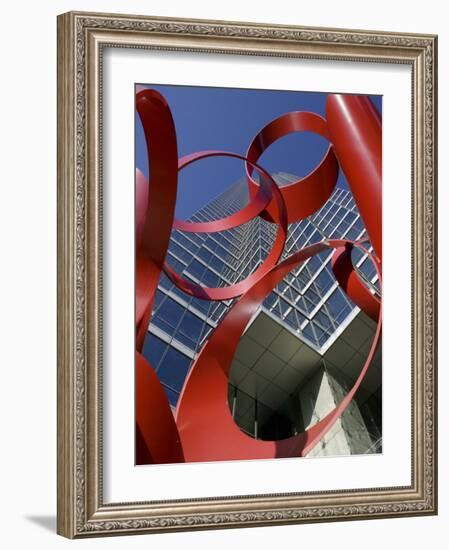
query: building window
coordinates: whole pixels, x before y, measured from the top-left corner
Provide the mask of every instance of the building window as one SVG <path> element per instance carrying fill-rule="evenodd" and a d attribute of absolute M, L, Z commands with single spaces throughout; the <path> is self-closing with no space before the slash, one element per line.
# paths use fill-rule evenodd
<path fill-rule="evenodd" d="M 144 357 L 148 360 L 153 369 L 157 370 L 157 369 L 166 349 L 167 349 L 167 344 L 157 337 L 149 333 L 146 338 L 144 343 L 143 352 Z"/>
<path fill-rule="evenodd" d="M 203 327 L 204 323 L 196 316 L 189 311 L 186 311 L 182 319 L 176 334 L 176 338 L 183 343 L 192 349 L 195 349 L 200 339 L 200 337 Z"/>
<path fill-rule="evenodd" d="M 157 373 L 162 383 L 179 392 L 180 392 L 188 372 L 191 361 L 191 359 L 172 347 L 170 347 L 167 351 L 158 369 Z"/>

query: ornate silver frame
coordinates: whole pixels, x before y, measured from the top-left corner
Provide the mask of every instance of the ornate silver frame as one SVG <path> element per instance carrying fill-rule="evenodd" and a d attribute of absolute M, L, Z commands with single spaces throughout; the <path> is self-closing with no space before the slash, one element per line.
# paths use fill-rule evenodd
<path fill-rule="evenodd" d="M 58 17 L 58 525 L 58 533 L 71 538 L 90 536 L 214 528 L 255 526 L 324 521 L 437 514 L 436 363 L 437 338 L 436 189 L 437 36 L 268 25 L 260 24 L 71 12 Z M 413 312 L 412 463 L 413 478 L 411 486 L 404 487 L 263 496 L 228 497 L 149 503 L 104 504 L 102 496 L 101 387 L 101 176 L 100 103 L 102 47 L 111 46 L 312 58 L 409 64 L 412 68 L 413 250 L 412 254 Z"/>

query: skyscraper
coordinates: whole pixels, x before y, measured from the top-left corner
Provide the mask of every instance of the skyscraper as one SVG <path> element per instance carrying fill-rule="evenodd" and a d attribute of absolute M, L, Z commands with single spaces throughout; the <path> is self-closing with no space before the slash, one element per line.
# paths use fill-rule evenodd
<path fill-rule="evenodd" d="M 266 299 L 246 330 L 235 356 L 230 376 L 228 401 L 235 423 L 249 436 L 261 439 L 282 439 L 302 431 L 325 416 L 351 387 L 362 367 L 374 334 L 375 324 L 349 300 L 335 280 L 330 267 L 331 251 L 326 251 L 309 259 L 288 275 Z M 171 404 L 175 408 L 184 381 L 199 349 L 234 302 L 211 302 L 189 297 L 177 289 L 163 274 L 155 298 L 154 312 L 143 352 L 159 376 Z M 218 233 L 190 233 L 173 230 L 168 253 L 168 263 L 182 276 L 206 287 L 226 286 L 245 278 L 259 266 L 268 253 L 275 236 L 275 227 L 259 216 L 242 226 Z M 381 365 L 379 349 L 362 386 L 347 411 L 310 454 L 315 455 L 379 452 L 381 448 Z M 337 187 L 331 197 L 321 209 L 307 219 L 290 225 L 283 258 L 310 244 L 328 238 L 358 240 L 367 234 L 350 192 Z M 192 216 L 190 221 L 211 221 L 235 213 L 249 197 L 246 182 L 243 178 Z M 377 277 L 368 257 L 355 248 L 352 259 L 357 270 L 373 293 L 377 292 Z M 287 185 L 298 178 L 284 173 L 274 175 L 279 186 Z"/>

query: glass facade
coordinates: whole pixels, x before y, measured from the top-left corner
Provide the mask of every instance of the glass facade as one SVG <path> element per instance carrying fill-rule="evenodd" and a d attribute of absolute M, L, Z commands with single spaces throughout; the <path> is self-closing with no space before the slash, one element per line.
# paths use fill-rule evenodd
<path fill-rule="evenodd" d="M 159 376 L 172 406 L 176 405 L 182 385 L 199 349 L 232 304 L 232 300 L 224 302 L 211 302 L 189 297 L 175 287 L 166 276 L 162 275 L 155 300 L 153 315 L 143 352 Z M 337 331 L 357 308 L 339 287 L 333 276 L 330 264 L 332 252 L 323 252 L 307 261 L 289 274 L 264 301 L 263 308 L 317 352 L 322 352 L 334 340 Z M 178 273 L 198 284 L 209 287 L 224 286 L 237 282 L 254 272 L 269 252 L 275 236 L 276 226 L 257 217 L 242 226 L 218 233 L 190 233 L 173 230 L 167 260 Z M 327 238 L 356 240 L 366 237 L 365 229 L 350 192 L 336 187 L 331 197 L 321 209 L 305 220 L 290 225 L 283 258 L 306 246 Z M 246 180 L 241 179 L 191 217 L 191 221 L 213 221 L 229 215 L 240 209 L 248 199 Z M 369 258 L 358 249 L 354 249 L 353 264 L 375 293 L 377 289 L 376 274 Z M 276 433 L 280 436 L 289 429 L 280 417 L 275 421 L 267 421 L 264 425 L 267 440 Z M 298 178 L 280 172 L 273 177 L 280 186 L 287 185 Z M 368 241 L 365 246 L 371 249 Z"/>

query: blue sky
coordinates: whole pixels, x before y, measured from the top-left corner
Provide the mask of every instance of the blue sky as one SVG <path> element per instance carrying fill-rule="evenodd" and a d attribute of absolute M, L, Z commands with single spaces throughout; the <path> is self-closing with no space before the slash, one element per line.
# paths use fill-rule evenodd
<path fill-rule="evenodd" d="M 256 90 L 145 84 L 149 88 L 155 89 L 164 95 L 171 109 L 176 128 L 179 156 L 203 150 L 225 150 L 244 155 L 251 141 L 261 128 L 275 118 L 289 111 L 311 111 L 325 116 L 326 93 L 286 91 Z M 244 175 L 244 162 L 237 159 L 215 157 L 198 161 L 180 172 L 176 216 L 184 220 L 225 190 L 233 183 Z M 329 143 L 323 138 L 308 132 L 289 134 L 270 146 L 260 159 L 260 164 L 271 173 L 282 171 L 303 177 L 318 164 Z M 145 140 L 140 120 L 136 114 L 136 166 L 148 176 L 148 167 Z M 370 96 L 377 108 L 381 113 L 381 96 Z M 345 177 L 341 173 L 337 185 L 346 187 Z"/>

